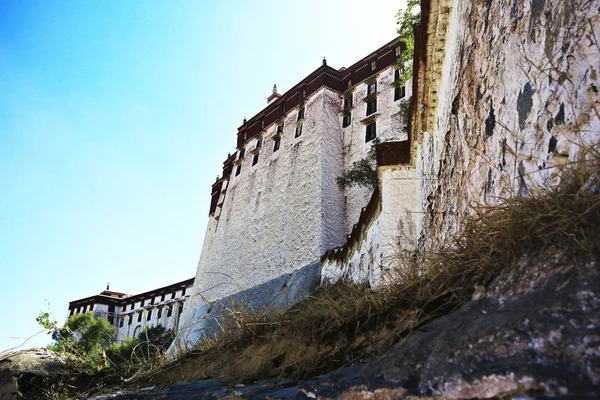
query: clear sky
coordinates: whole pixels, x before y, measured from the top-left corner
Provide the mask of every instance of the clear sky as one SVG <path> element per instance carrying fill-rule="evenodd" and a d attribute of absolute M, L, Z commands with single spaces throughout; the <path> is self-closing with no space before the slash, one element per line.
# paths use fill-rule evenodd
<path fill-rule="evenodd" d="M 111 290 L 135 294 L 195 276 L 207 220 L 210 190 L 228 152 L 234 152 L 236 128 L 263 108 L 275 82 L 281 94 L 321 65 L 323 55 L 334 69 L 351 64 L 396 37 L 395 15 L 404 0 L 316 0 L 288 1 L 254 0 L 136 1 L 130 0 L 58 1 L 0 0 L 0 297 L 0 350 L 17 346 L 40 330 L 34 319 L 40 311 L 49 311 L 62 323 L 66 319 L 68 302 L 101 292 L 109 281 Z M 47 345 L 51 339 L 43 333 L 30 339 L 24 347 Z"/>

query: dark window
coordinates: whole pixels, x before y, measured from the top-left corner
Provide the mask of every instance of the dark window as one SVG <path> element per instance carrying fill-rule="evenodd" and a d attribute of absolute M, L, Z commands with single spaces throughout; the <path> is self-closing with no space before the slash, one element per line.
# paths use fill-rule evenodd
<path fill-rule="evenodd" d="M 134 308 L 134 304 L 133 302 L 130 306 L 130 310 L 133 310 Z"/>
<path fill-rule="evenodd" d="M 148 309 L 147 320 L 148 321 L 150 321 L 152 316 L 152 309 L 150 309 L 149 311 Z"/>
<path fill-rule="evenodd" d="M 351 108 L 353 104 L 353 96 L 351 95 L 347 96 L 349 97 L 344 98 L 344 102 L 343 107 L 344 109 Z"/>
<path fill-rule="evenodd" d="M 405 97 L 406 93 L 406 89 L 403 85 L 402 87 L 395 88 L 394 95 L 394 101 L 400 100 L 401 99 Z"/>
<path fill-rule="evenodd" d="M 140 313 L 142 312 L 138 313 L 138 317 L 137 321 L 140 322 L 142 319 L 142 313 Z"/>
<path fill-rule="evenodd" d="M 160 319 L 162 315 L 162 308 L 159 308 L 158 311 L 157 315 L 157 319 Z"/>
<path fill-rule="evenodd" d="M 371 71 L 372 71 L 376 70 L 376 61 L 374 60 L 375 61 L 371 61 L 370 66 Z"/>
<path fill-rule="evenodd" d="M 253 157 L 252 164 L 252 166 L 256 165 L 258 161 L 259 157 L 259 154 L 255 154 Z"/>
<path fill-rule="evenodd" d="M 274 138 L 274 143 L 273 152 L 278 151 L 280 147 L 281 137 L 278 136 Z"/>
<path fill-rule="evenodd" d="M 367 103 L 367 109 L 366 114 L 367 116 L 372 114 L 377 111 L 377 101 L 376 99 L 368 102 Z"/>
<path fill-rule="evenodd" d="M 165 300 L 165 294 L 162 294 L 161 298 L 161 302 Z"/>
<path fill-rule="evenodd" d="M 239 159 L 240 159 L 244 158 L 245 154 L 245 148 L 242 148 L 239 152 L 238 160 Z"/>
<path fill-rule="evenodd" d="M 183 288 L 182 293 L 182 295 L 180 296 L 185 296 L 186 290 L 186 288 Z"/>
<path fill-rule="evenodd" d="M 298 137 L 301 136 L 302 132 L 302 127 L 303 125 L 301 124 L 296 127 L 295 136 L 296 139 Z"/>
<path fill-rule="evenodd" d="M 178 312 L 180 315 L 183 311 L 183 304 L 180 304 L 179 307 Z"/>
<path fill-rule="evenodd" d="M 343 116 L 342 126 L 344 127 L 344 128 L 350 125 L 351 121 L 351 113 L 348 113 Z"/>
<path fill-rule="evenodd" d="M 370 124 L 366 126 L 366 133 L 365 142 L 368 142 L 376 138 L 376 123 L 374 122 Z"/>
<path fill-rule="evenodd" d="M 145 302 L 146 301 L 142 300 L 140 306 L 141 307 L 143 307 Z"/>
<path fill-rule="evenodd" d="M 174 299 L 176 295 L 176 292 L 173 292 L 171 296 L 171 299 Z"/>
<path fill-rule="evenodd" d="M 241 165 L 238 165 L 236 168 L 235 176 L 238 176 L 240 174 L 241 170 Z M 174 293 L 173 296 L 172 298 L 174 298 Z"/>
<path fill-rule="evenodd" d="M 284 102 L 282 105 L 281 103 L 280 110 L 280 111 L 282 115 L 286 113 L 286 107 Z"/>
<path fill-rule="evenodd" d="M 124 318 L 120 318 L 119 321 L 119 327 L 123 327 L 124 323 Z"/>
<path fill-rule="evenodd" d="M 115 306 L 113 305 L 109 305 L 108 310 L 108 312 L 110 312 L 114 313 L 115 311 Z"/>
<path fill-rule="evenodd" d="M 262 138 L 258 139 L 256 147 L 262 147 L 263 142 L 263 138 L 261 137 Z"/>
<path fill-rule="evenodd" d="M 122 312 L 126 311 L 126 305 L 122 306 L 121 310 Z"/>
<path fill-rule="evenodd" d="M 282 134 L 283 132 L 283 127 L 284 127 L 283 123 L 281 124 L 279 124 L 277 128 L 277 134 Z"/>
<path fill-rule="evenodd" d="M 300 109 L 298 113 L 297 120 L 299 121 L 303 119 L 304 119 L 304 115 L 305 111 L 304 107 Z"/>
<path fill-rule="evenodd" d="M 396 71 L 395 69 L 394 76 L 394 81 L 396 81 L 400 80 L 400 71 L 398 68 Z"/>
<path fill-rule="evenodd" d="M 70 315 L 71 317 L 74 313 L 74 309 L 71 309 L 70 312 L 69 316 Z"/>
<path fill-rule="evenodd" d="M 301 91 L 300 89 L 300 100 L 301 102 L 305 100 L 306 96 L 306 90 L 302 89 Z"/>
<path fill-rule="evenodd" d="M 150 304 L 153 305 L 155 304 L 155 298 L 154 296 L 151 300 Z"/>
<path fill-rule="evenodd" d="M 172 306 L 168 306 L 167 311 L 167 317 L 171 317 L 172 315 Z"/>
<path fill-rule="evenodd" d="M 370 95 L 376 93 L 377 89 L 377 83 L 376 82 L 368 84 L 367 91 L 367 95 Z"/>
<path fill-rule="evenodd" d="M 114 318 L 111 316 L 110 316 L 107 318 L 109 323 L 111 326 L 114 325 Z"/>
<path fill-rule="evenodd" d="M 128 325 L 131 325 L 132 323 L 132 317 L 134 316 L 130 315 L 129 314 Z"/>

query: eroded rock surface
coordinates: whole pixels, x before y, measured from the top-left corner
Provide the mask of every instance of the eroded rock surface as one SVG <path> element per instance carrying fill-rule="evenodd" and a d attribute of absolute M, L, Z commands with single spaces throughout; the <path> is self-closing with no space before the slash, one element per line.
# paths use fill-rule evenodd
<path fill-rule="evenodd" d="M 27 399 L 37 399 L 41 398 L 43 392 L 65 373 L 65 359 L 53 352 L 43 348 L 34 348 L 26 350 L 0 353 L 0 400 Z"/>

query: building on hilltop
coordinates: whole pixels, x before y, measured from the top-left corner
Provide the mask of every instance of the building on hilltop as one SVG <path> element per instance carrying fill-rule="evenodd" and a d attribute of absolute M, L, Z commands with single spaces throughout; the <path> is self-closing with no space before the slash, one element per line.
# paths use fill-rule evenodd
<path fill-rule="evenodd" d="M 397 60 L 405 46 L 397 38 L 346 68 L 334 69 L 324 59 L 319 67 L 283 94 L 279 94 L 276 85 L 267 100 L 267 106 L 240 126 L 237 133 L 236 151 L 224 161 L 222 174 L 212 186 L 209 220 L 191 299 L 186 305 L 182 319 L 191 326 L 196 323 L 198 306 L 230 296 L 316 263 L 328 252 L 345 244 L 361 218 L 361 213 L 374 194 L 372 189 L 362 187 L 340 188 L 335 180 L 357 161 L 367 158 L 375 143 L 384 142 L 404 143 L 409 151 L 409 137 L 401 119 L 399 104 L 410 96 L 410 87 L 400 86 Z M 370 248 L 377 256 L 380 260 L 379 248 Z"/>
<path fill-rule="evenodd" d="M 117 328 L 116 342 L 120 342 L 127 337 L 135 337 L 146 327 L 151 327 L 160 325 L 169 330 L 177 331 L 184 303 L 189 296 L 189 291 L 194 283 L 194 278 L 135 295 L 131 295 L 119 292 L 110 291 L 108 285 L 106 290 L 97 295 L 69 302 L 69 316 L 91 311 L 95 317 L 108 319 L 111 325 Z"/>

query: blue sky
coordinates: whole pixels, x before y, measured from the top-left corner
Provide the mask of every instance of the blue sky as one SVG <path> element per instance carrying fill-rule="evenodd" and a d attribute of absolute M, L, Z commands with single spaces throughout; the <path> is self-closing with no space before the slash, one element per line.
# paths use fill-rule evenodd
<path fill-rule="evenodd" d="M 314 0 L 292 1 L 251 0 L 189 1 L 54 1 L 0 0 L 0 293 L 3 305 L 0 309 L 0 350 L 17 346 L 41 330 L 34 320 L 40 311 L 50 311 L 62 324 L 69 301 L 99 293 L 109 281 L 112 290 L 138 293 L 195 276 L 206 225 L 211 184 L 220 173 L 222 162 L 235 146 L 235 134 L 245 115 L 248 119 L 263 108 L 275 82 L 281 94 L 318 67 L 324 55 L 334 69 L 351 64 L 395 37 L 395 14 L 405 1 L 379 0 Z M 24 347 L 46 345 L 51 340 L 43 333 L 30 339 Z"/>

